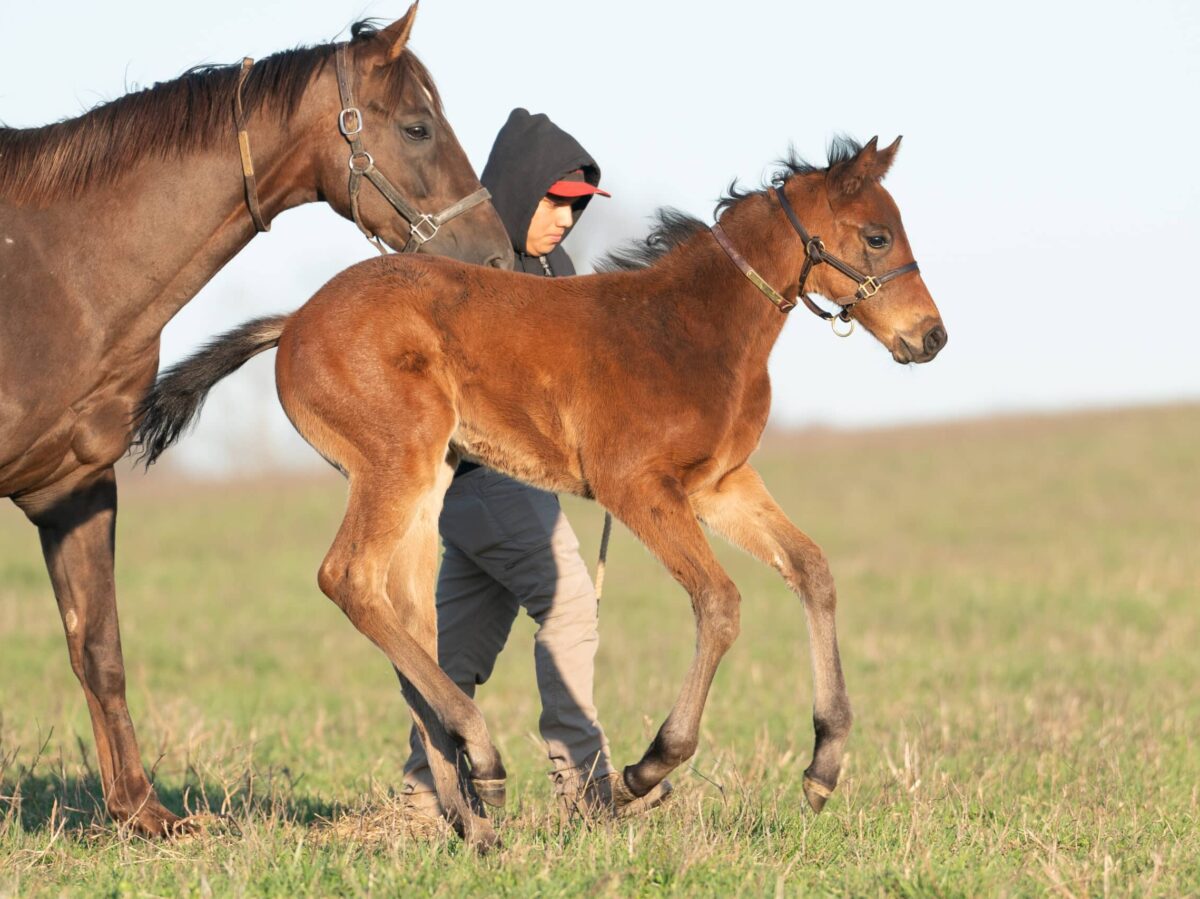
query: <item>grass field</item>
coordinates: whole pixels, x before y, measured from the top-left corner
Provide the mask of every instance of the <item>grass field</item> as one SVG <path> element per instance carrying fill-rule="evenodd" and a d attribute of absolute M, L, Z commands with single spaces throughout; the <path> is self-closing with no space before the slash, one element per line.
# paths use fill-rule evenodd
<path fill-rule="evenodd" d="M 756 461 L 791 518 L 827 549 L 839 585 L 841 649 L 857 718 L 841 787 L 819 818 L 804 805 L 800 781 L 811 747 L 809 662 L 801 608 L 772 572 L 724 547 L 719 548 L 743 594 L 742 634 L 717 676 L 696 758 L 677 774 L 671 806 L 631 824 L 585 828 L 559 822 L 542 769 L 529 621 L 521 621 L 480 703 L 511 774 L 501 853 L 478 859 L 444 834 L 418 834 L 388 815 L 405 753 L 408 718 L 388 664 L 318 592 L 314 573 L 340 518 L 344 490 L 338 478 L 190 486 L 157 474 L 124 476 L 118 576 L 131 709 L 160 793 L 169 806 L 229 813 L 202 836 L 162 846 L 122 835 L 102 815 L 85 703 L 72 675 L 34 532 L 10 506 L 0 518 L 0 896 L 15 895 L 631 895 L 1187 895 L 1200 885 L 1200 406 L 1015 419 L 889 431 L 772 435 Z M 688 600 L 639 545 L 617 528 L 602 613 L 597 700 L 619 764 L 638 757 L 675 696 L 694 641 Z M 600 525 L 598 509 L 571 501 L 567 509 L 592 557 Z"/>

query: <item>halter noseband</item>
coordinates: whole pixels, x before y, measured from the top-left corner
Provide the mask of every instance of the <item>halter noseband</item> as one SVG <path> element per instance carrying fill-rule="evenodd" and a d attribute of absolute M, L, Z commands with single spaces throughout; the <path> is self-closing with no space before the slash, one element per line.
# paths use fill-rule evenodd
<path fill-rule="evenodd" d="M 483 187 L 437 213 L 422 213 L 406 202 L 394 185 L 375 167 L 374 159 L 362 144 L 363 114 L 354 104 L 346 58 L 346 43 L 338 43 L 335 51 L 336 71 L 341 106 L 337 121 L 338 129 L 350 146 L 348 187 L 353 221 L 366 238 L 384 255 L 388 252 L 381 240 L 364 225 L 359 210 L 359 194 L 363 176 L 371 182 L 410 227 L 409 238 L 401 252 L 414 252 L 436 236 L 441 226 L 491 198 L 490 192 Z M 253 64 L 253 59 L 244 58 L 235 96 L 235 122 L 239 130 L 239 140 L 247 205 L 258 231 L 266 231 L 270 228 L 263 220 L 258 203 L 257 190 L 241 99 L 242 86 Z"/>
<path fill-rule="evenodd" d="M 805 250 L 805 260 L 798 279 L 798 296 L 812 312 L 830 323 L 838 336 L 848 336 L 854 330 L 850 312 L 856 304 L 876 295 L 884 284 L 906 273 L 919 271 L 918 264 L 914 261 L 878 276 L 864 274 L 837 257 L 827 252 L 820 238 L 808 234 L 781 188 L 775 185 L 772 189 L 792 226 L 802 240 Z M 840 312 L 832 313 L 821 309 L 803 289 L 812 268 L 825 262 L 857 283 L 853 294 L 841 297 L 832 301 L 840 307 Z M 735 248 L 719 224 L 713 224 L 710 229 L 720 246 L 743 273 L 783 313 L 790 312 L 797 303 L 788 300 L 772 287 L 752 268 Z M 836 324 L 838 320 L 851 323 L 851 328 L 844 332 L 838 331 Z"/>

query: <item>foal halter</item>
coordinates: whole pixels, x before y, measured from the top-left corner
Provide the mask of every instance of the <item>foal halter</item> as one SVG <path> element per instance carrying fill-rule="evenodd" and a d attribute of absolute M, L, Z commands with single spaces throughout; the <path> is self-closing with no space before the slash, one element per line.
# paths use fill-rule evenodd
<path fill-rule="evenodd" d="M 483 187 L 437 213 L 423 213 L 409 204 L 385 175 L 375 167 L 373 156 L 363 147 L 362 136 L 364 119 L 362 113 L 354 104 L 346 58 L 346 43 L 339 43 L 335 50 L 336 71 L 341 105 L 337 122 L 339 130 L 350 146 L 350 154 L 348 159 L 350 204 L 353 221 L 366 238 L 383 254 L 389 253 L 382 241 L 364 225 L 359 210 L 359 194 L 363 177 L 370 181 L 410 227 L 409 238 L 401 252 L 417 252 L 421 246 L 434 238 L 442 225 L 491 198 L 489 191 Z M 238 130 L 247 205 L 258 231 L 268 231 L 269 227 L 262 218 L 241 99 L 242 86 L 253 64 L 253 59 L 244 58 L 235 96 L 235 120 Z"/>
<path fill-rule="evenodd" d="M 835 335 L 846 337 L 853 333 L 854 324 L 849 314 L 856 304 L 876 295 L 884 284 L 906 273 L 920 271 L 915 261 L 891 270 L 878 276 L 864 274 L 827 251 L 819 237 L 810 236 L 800 221 L 782 189 L 776 185 L 773 189 L 789 221 L 803 242 L 805 249 L 805 260 L 798 280 L 798 296 L 812 312 L 830 323 Z M 840 312 L 832 313 L 821 309 L 803 289 L 812 268 L 825 262 L 857 283 L 857 287 L 853 294 L 833 300 L 840 308 Z M 785 315 L 797 304 L 787 299 L 766 282 L 746 261 L 736 249 L 719 224 L 709 227 L 718 243 L 744 275 Z M 851 326 L 845 331 L 838 331 L 837 321 L 847 322 Z"/>

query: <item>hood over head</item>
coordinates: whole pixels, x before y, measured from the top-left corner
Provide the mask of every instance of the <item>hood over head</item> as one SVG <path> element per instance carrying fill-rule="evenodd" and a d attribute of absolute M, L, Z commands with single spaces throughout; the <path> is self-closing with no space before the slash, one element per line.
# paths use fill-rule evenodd
<path fill-rule="evenodd" d="M 552 184 L 568 173 L 581 169 L 588 184 L 599 185 L 601 170 L 584 148 L 570 135 L 558 127 L 544 114 L 532 114 L 522 107 L 513 110 L 497 136 L 480 179 L 492 195 L 492 201 L 518 253 L 524 252 L 527 233 L 536 208 Z M 591 195 L 580 197 L 572 205 L 576 222 L 591 199 Z"/>

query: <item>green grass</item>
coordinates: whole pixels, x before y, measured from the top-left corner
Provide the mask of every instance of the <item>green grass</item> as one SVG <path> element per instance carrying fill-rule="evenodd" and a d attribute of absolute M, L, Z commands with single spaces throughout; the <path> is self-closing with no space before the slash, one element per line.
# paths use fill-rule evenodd
<path fill-rule="evenodd" d="M 669 807 L 633 824 L 584 828 L 561 823 L 554 811 L 538 738 L 530 623 L 522 619 L 480 703 L 511 773 L 508 810 L 499 817 L 505 850 L 480 859 L 446 836 L 422 836 L 380 817 L 400 780 L 409 720 L 388 664 L 318 592 L 314 572 L 339 521 L 344 492 L 337 478 L 203 486 L 126 474 L 119 534 L 118 578 L 131 710 L 160 793 L 169 806 L 229 812 L 228 823 L 187 841 L 159 846 L 122 834 L 102 815 L 87 708 L 72 675 L 34 532 L 11 507 L 0 524 L 0 895 L 658 895 L 1185 895 L 1200 892 L 1200 469 L 1200 406 L 871 432 L 771 434 L 756 462 L 791 518 L 826 548 L 838 581 L 840 639 L 856 720 L 842 784 L 820 818 L 807 811 L 799 783 L 812 743 L 808 653 L 801 608 L 772 572 L 722 545 L 718 550 L 743 592 L 742 634 L 716 678 L 696 758 L 673 777 L 678 790 Z M 688 600 L 640 546 L 617 527 L 602 611 L 597 700 L 619 764 L 637 758 L 673 700 L 694 644 Z M 598 540 L 599 510 L 572 500 L 567 507 L 590 557 Z"/>

